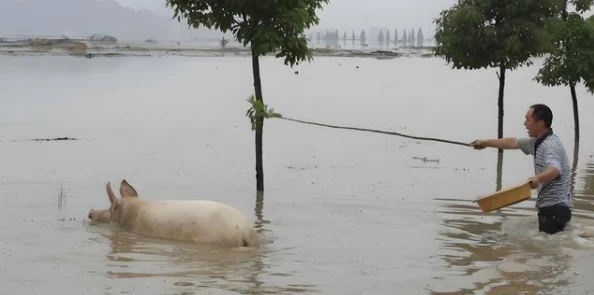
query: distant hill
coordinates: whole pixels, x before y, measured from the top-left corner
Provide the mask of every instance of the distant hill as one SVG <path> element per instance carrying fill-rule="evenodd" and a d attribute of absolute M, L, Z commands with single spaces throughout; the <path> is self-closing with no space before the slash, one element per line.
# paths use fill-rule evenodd
<path fill-rule="evenodd" d="M 180 22 L 170 17 L 158 16 L 149 11 L 122 7 L 119 3 L 112 0 L 0 0 L 0 36 L 29 36 L 50 35 L 59 36 L 63 34 L 71 38 L 86 38 L 94 33 L 111 35 L 122 41 L 143 41 L 147 39 L 152 39 L 164 41 L 187 41 L 197 39 L 219 39 L 223 36 L 220 32 L 203 28 L 197 30 L 188 28 L 184 21 Z"/>

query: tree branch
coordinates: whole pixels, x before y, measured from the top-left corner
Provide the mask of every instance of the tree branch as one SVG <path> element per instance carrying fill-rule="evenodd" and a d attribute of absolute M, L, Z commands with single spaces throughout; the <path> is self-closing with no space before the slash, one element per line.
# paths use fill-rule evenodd
<path fill-rule="evenodd" d="M 435 138 L 427 137 L 423 137 L 413 136 L 395 132 L 384 131 L 372 129 L 368 129 L 355 127 L 351 127 L 331 125 L 301 120 L 289 118 L 284 116 L 282 117 L 277 117 L 277 118 L 286 120 L 305 124 L 314 125 L 332 128 L 339 129 L 343 129 L 361 131 L 393 135 L 414 139 L 420 140 L 435 141 L 439 142 L 465 146 L 470 146 L 470 144 L 461 142 L 454 141 Z"/>

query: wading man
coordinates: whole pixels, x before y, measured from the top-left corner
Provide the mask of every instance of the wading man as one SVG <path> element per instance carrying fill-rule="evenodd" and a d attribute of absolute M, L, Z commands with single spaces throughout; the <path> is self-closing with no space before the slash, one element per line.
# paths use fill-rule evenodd
<path fill-rule="evenodd" d="M 529 137 L 525 138 L 509 138 L 477 140 L 470 144 L 476 149 L 483 149 L 487 147 L 502 149 L 519 149 L 528 155 L 534 155 L 534 162 L 535 176 L 531 178 L 531 187 L 537 191 L 536 207 L 538 211 L 539 231 L 553 234 L 563 230 L 566 224 L 570 220 L 573 207 L 570 189 L 570 168 L 569 161 L 561 141 L 551 128 L 553 115 L 549 107 L 543 104 L 535 104 L 530 107 L 526 113 L 524 125 Z"/>

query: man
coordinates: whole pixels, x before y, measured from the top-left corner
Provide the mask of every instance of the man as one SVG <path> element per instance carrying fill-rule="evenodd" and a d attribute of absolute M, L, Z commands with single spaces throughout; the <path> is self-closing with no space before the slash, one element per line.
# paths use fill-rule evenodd
<path fill-rule="evenodd" d="M 553 115 L 549 107 L 543 104 L 535 104 L 530 107 L 526 113 L 524 125 L 527 130 L 529 138 L 516 138 L 512 137 L 497 139 L 476 140 L 470 144 L 476 149 L 483 149 L 487 147 L 502 149 L 520 149 L 526 154 L 534 155 L 534 162 L 535 176 L 530 178 L 532 189 L 537 188 L 538 197 L 535 204 L 538 211 L 539 231 L 554 234 L 563 230 L 566 224 L 571 218 L 573 206 L 571 199 L 570 184 L 570 168 L 569 161 L 561 141 L 551 128 Z"/>

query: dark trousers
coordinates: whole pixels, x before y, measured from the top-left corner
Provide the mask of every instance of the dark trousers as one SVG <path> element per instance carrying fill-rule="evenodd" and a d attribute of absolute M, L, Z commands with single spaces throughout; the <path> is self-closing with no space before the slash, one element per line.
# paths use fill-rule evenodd
<path fill-rule="evenodd" d="M 563 230 L 565 226 L 571 219 L 571 211 L 568 206 L 558 205 L 554 205 L 552 206 L 539 208 L 538 216 L 539 226 L 539 232 L 545 232 L 549 234 L 554 234 Z"/>

